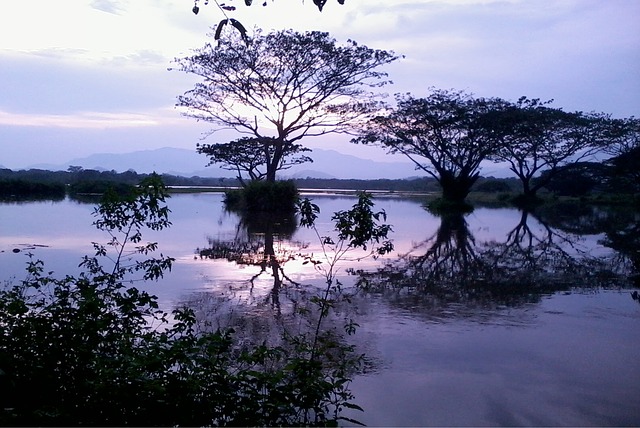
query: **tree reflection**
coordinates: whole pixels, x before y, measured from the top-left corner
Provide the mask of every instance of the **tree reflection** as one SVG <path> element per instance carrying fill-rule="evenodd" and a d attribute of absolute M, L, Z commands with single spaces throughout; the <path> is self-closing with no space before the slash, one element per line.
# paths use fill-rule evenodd
<path fill-rule="evenodd" d="M 640 287 L 640 212 L 625 206 L 618 207 L 614 206 L 587 205 L 579 202 L 569 202 L 546 207 L 542 206 L 536 211 L 538 216 L 546 223 L 557 229 L 582 235 L 589 234 L 599 236 L 598 243 L 616 252 L 608 261 L 611 270 L 620 275 L 627 275 L 635 287 Z"/>
<path fill-rule="evenodd" d="M 629 279 L 635 287 L 640 288 L 640 212 L 623 211 L 609 217 L 609 221 L 604 231 L 605 237 L 599 242 L 605 246 L 611 248 L 616 251 L 618 257 L 616 261 L 617 266 L 624 272 L 626 270 L 629 274 Z"/>
<path fill-rule="evenodd" d="M 240 218 L 236 228 L 235 236 L 231 239 L 208 238 L 209 247 L 195 250 L 201 259 L 223 259 L 241 266 L 256 266 L 261 270 L 247 279 L 252 291 L 256 280 L 267 272 L 273 279 L 273 286 L 269 294 L 270 303 L 276 310 L 279 315 L 281 311 L 280 293 L 284 280 L 293 285 L 300 285 L 285 273 L 284 266 L 287 262 L 293 260 L 302 255 L 302 251 L 308 246 L 303 243 L 289 241 L 297 227 L 295 214 L 266 213 L 239 214 Z"/>
<path fill-rule="evenodd" d="M 458 284 L 466 286 L 478 281 L 482 281 L 483 262 L 477 253 L 475 238 L 470 232 L 463 213 L 456 211 L 440 214 L 440 226 L 434 234 L 420 243 L 414 244 L 410 252 L 400 257 L 400 264 L 404 269 L 403 285 L 411 285 L 419 289 L 429 289 L 434 292 L 439 291 L 448 293 L 453 290 L 452 284 Z M 424 254 L 414 255 L 423 248 L 427 248 Z"/>
<path fill-rule="evenodd" d="M 320 208 L 307 199 L 300 201 L 300 224 L 312 228 L 319 240 L 322 255 L 317 258 L 312 254 L 304 254 L 305 244 L 295 244 L 290 240 L 296 224 L 293 217 L 258 216 L 254 211 L 249 217 L 241 216 L 234 238 L 228 241 L 210 240 L 210 248 L 198 249 L 200 257 L 210 259 L 225 259 L 239 265 L 259 266 L 259 272 L 243 283 L 252 285 L 257 278 L 266 271 L 273 279 L 273 286 L 270 292 L 270 311 L 265 311 L 265 305 L 250 304 L 225 293 L 225 287 L 218 284 L 215 292 L 203 293 L 185 302 L 194 312 L 199 328 L 233 328 L 235 338 L 250 346 L 267 343 L 293 356 L 291 361 L 305 362 L 312 365 L 314 371 L 325 370 L 322 375 L 339 393 L 336 397 L 340 403 L 351 397 L 347 387 L 350 375 L 369 366 L 364 356 L 348 338 L 356 331 L 357 323 L 349 316 L 352 311 L 349 292 L 344 293 L 340 281 L 335 274 L 338 262 L 348 260 L 345 255 L 352 250 L 369 250 L 369 256 L 384 254 L 394 248 L 386 239 L 390 226 L 380 223 L 386 212 L 372 210 L 371 196 L 363 193 L 351 210 L 335 212 L 331 220 L 335 225 L 335 237 L 320 235 L 315 223 Z M 297 258 L 322 275 L 317 285 L 307 284 L 302 288 L 285 274 L 284 264 Z M 280 300 L 282 289 L 291 303 L 283 307 Z M 297 287 L 283 287 L 285 280 Z M 318 266 L 324 262 L 328 266 Z"/>
<path fill-rule="evenodd" d="M 483 243 L 482 255 L 490 267 L 492 284 L 504 293 L 536 293 L 566 290 L 572 287 L 587 287 L 594 285 L 594 278 L 589 277 L 600 269 L 594 269 L 596 260 L 589 256 L 588 247 L 582 244 L 580 235 L 569 233 L 553 228 L 535 215 L 533 211 L 522 210 L 519 223 L 507 234 L 505 241 L 501 243 L 495 242 Z"/>
<path fill-rule="evenodd" d="M 478 242 L 470 230 L 464 213 L 450 212 L 440 215 L 440 226 L 434 234 L 414 245 L 410 251 L 374 272 L 359 272 L 359 286 L 368 292 L 383 293 L 399 304 L 414 308 L 427 306 L 432 313 L 436 311 L 441 315 L 451 309 L 449 305 L 463 303 L 477 308 L 505 305 L 513 306 L 539 300 L 544 294 L 575 289 L 593 289 L 598 287 L 627 286 L 626 278 L 629 272 L 612 255 L 592 254 L 596 238 L 589 240 L 578 232 L 584 231 L 593 232 L 596 220 L 587 216 L 585 212 L 574 218 L 575 224 L 571 223 L 569 217 L 556 218 L 549 212 L 522 210 L 518 222 L 506 235 L 503 240 L 490 240 Z M 624 237 L 636 236 L 634 249 L 638 248 L 638 221 L 625 228 L 614 227 L 601 242 L 613 249 L 631 241 Z M 634 268 L 637 273 L 637 250 Z M 563 228 L 553 227 L 552 224 L 561 224 Z M 595 217 L 603 213 L 594 210 Z"/>

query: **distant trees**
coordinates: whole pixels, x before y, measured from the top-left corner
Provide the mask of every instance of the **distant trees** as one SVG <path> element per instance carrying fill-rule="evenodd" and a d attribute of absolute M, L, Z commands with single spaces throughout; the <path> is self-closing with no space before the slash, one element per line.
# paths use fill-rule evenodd
<path fill-rule="evenodd" d="M 50 183 L 39 181 L 32 181 L 21 179 L 4 179 L 0 178 L 0 201 L 5 200 L 19 200 L 28 198 L 37 199 L 62 199 L 65 195 L 65 186 L 61 183 Z"/>
<path fill-rule="evenodd" d="M 504 102 L 499 99 L 476 98 L 461 91 L 434 90 L 431 95 L 425 98 L 415 98 L 408 94 L 396 96 L 397 107 L 389 110 L 387 114 L 377 116 L 364 126 L 360 135 L 352 140 L 356 143 L 369 144 L 379 144 L 385 147 L 392 153 L 402 153 L 414 162 L 417 168 L 421 169 L 438 181 L 442 188 L 442 195 L 445 200 L 456 203 L 462 203 L 479 177 L 480 164 L 497 150 L 497 141 L 491 133 L 487 132 L 485 117 L 488 113 L 502 108 Z"/>
<path fill-rule="evenodd" d="M 369 88 L 379 87 L 386 84 L 386 74 L 376 70 L 381 66 L 392 62 L 398 58 L 393 52 L 371 49 L 351 41 L 341 46 L 325 32 L 298 32 L 287 30 L 264 34 L 259 30 L 247 45 L 232 38 L 218 41 L 218 45 L 207 44 L 190 56 L 175 60 L 179 70 L 198 76 L 202 79 L 193 89 L 178 97 L 177 106 L 185 109 L 185 115 L 208 122 L 221 129 L 231 129 L 264 145 L 263 156 L 264 176 L 267 181 L 273 181 L 285 158 L 295 152 L 295 145 L 305 137 L 348 132 L 376 109 L 376 96 Z M 248 154 L 258 154 L 254 146 L 247 144 Z"/>

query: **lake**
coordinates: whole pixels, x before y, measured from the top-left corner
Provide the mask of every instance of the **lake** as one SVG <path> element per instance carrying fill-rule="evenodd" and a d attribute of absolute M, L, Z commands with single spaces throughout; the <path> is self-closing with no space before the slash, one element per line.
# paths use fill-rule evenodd
<path fill-rule="evenodd" d="M 406 426 L 445 425 L 530 425 L 599 426 L 640 425 L 640 305 L 630 294 L 638 285 L 639 213 L 571 204 L 544 206 L 529 214 L 512 208 L 477 208 L 470 214 L 438 216 L 427 211 L 419 198 L 376 197 L 376 209 L 386 210 L 396 251 L 381 258 L 357 259 L 366 253 L 353 253 L 340 265 L 339 278 L 352 301 L 336 308 L 337 319 L 353 319 L 360 326 L 351 338 L 358 349 L 367 355 L 366 371 L 355 375 L 351 386 L 357 403 L 366 411 L 346 414 L 368 425 Z M 177 258 L 172 269 L 161 281 L 143 286 L 157 295 L 165 311 L 185 302 L 196 307 L 200 317 L 232 322 L 231 314 L 255 318 L 267 331 L 275 320 L 293 316 L 296 303 L 309 291 L 323 286 L 324 278 L 307 259 L 320 257 L 322 248 L 313 230 L 295 227 L 290 219 L 243 219 L 224 210 L 221 193 L 177 194 L 169 200 L 171 229 L 144 235 L 147 240 L 158 241 L 161 253 Z M 45 262 L 45 268 L 58 274 L 77 273 L 81 255 L 92 254 L 92 242 L 106 242 L 109 238 L 91 226 L 93 205 L 66 200 L 58 202 L 0 203 L 0 282 L 21 280 L 29 252 Z M 331 213 L 349 208 L 356 201 L 353 196 L 317 194 L 308 196 L 322 209 L 317 224 L 321 236 L 332 234 Z M 272 271 L 260 263 L 265 244 L 271 238 L 280 269 L 276 288 Z"/>

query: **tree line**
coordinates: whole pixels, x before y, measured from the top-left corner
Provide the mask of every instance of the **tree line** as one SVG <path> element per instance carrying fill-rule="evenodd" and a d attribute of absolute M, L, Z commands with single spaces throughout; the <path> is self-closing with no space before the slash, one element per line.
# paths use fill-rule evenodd
<path fill-rule="evenodd" d="M 14 171 L 7 169 L 0 169 L 0 200 L 46 199 L 61 200 L 67 195 L 76 199 L 89 195 L 100 195 L 111 189 L 123 194 L 128 192 L 138 183 L 150 175 L 129 170 L 125 172 L 87 170 L 75 171 L 50 171 L 35 169 Z M 632 177 L 637 173 L 632 162 L 620 165 L 625 158 L 621 158 L 620 162 L 600 163 L 577 163 L 561 170 L 542 188 L 544 192 L 559 196 L 578 197 L 593 195 L 636 193 L 638 180 Z M 297 178 L 290 180 L 300 189 L 406 192 L 436 194 L 442 191 L 440 184 L 433 177 L 426 177 L 402 179 L 358 179 L 316 178 Z M 497 194 L 499 198 L 515 197 L 520 190 L 520 181 L 515 177 L 506 178 L 484 177 L 480 176 L 471 189 L 471 194 L 478 193 Z M 236 179 L 193 176 L 189 177 L 169 175 L 162 175 L 163 182 L 170 186 L 179 186 L 210 189 L 211 187 L 229 189 L 241 187 L 242 183 Z M 618 172 L 621 168 L 629 171 L 622 174 Z"/>

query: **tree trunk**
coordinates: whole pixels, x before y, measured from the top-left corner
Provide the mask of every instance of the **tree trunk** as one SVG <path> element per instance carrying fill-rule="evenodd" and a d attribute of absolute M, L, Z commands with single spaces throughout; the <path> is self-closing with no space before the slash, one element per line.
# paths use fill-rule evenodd
<path fill-rule="evenodd" d="M 477 179 L 477 176 L 461 176 L 457 177 L 453 174 L 449 172 L 441 173 L 440 181 L 443 199 L 451 202 L 458 203 L 463 202 L 471 190 L 471 188 Z"/>
<path fill-rule="evenodd" d="M 535 198 L 536 194 L 536 189 L 531 186 L 531 179 L 532 178 L 528 177 L 522 180 L 523 188 L 523 195 L 526 199 Z"/>
<path fill-rule="evenodd" d="M 266 181 L 271 182 L 275 182 L 276 178 L 276 173 L 280 164 L 283 154 L 283 143 L 275 143 L 275 149 L 271 158 L 267 162 Z"/>

